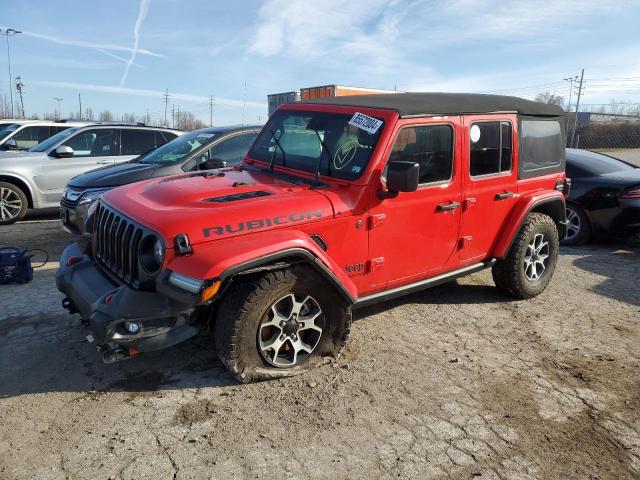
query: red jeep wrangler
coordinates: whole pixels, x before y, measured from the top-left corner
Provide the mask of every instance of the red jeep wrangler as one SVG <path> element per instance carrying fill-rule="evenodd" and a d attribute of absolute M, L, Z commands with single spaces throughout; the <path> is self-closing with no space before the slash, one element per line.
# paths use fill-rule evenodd
<path fill-rule="evenodd" d="M 262 129 L 241 166 L 146 181 L 112 190 L 93 206 L 86 223 L 91 238 L 66 248 L 55 281 L 66 297 L 62 304 L 88 322 L 107 363 L 179 343 L 211 324 L 219 358 L 241 382 L 296 374 L 343 347 L 350 329 L 352 308 L 390 299 L 490 267 L 497 287 L 512 297 L 530 298 L 544 291 L 554 273 L 558 252 L 558 239 L 565 234 L 564 114 L 560 108 L 511 97 L 464 94 L 403 93 L 332 98 L 281 106 Z"/>

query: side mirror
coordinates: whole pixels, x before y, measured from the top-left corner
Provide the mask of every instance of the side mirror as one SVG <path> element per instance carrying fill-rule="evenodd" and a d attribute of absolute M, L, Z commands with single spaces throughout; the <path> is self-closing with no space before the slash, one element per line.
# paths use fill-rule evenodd
<path fill-rule="evenodd" d="M 74 156 L 74 151 L 71 147 L 63 145 L 57 147 L 53 153 L 55 157 L 60 158 L 69 158 Z"/>
<path fill-rule="evenodd" d="M 8 139 L 3 145 L 4 149 L 7 150 L 13 150 L 18 149 L 17 142 L 13 139 Z"/>
<path fill-rule="evenodd" d="M 412 192 L 418 189 L 419 181 L 419 164 L 414 162 L 402 161 L 391 162 L 387 166 L 386 181 L 387 187 L 387 191 L 378 191 L 377 195 L 379 199 L 395 198 L 399 192 Z"/>
<path fill-rule="evenodd" d="M 208 169 L 214 169 L 223 168 L 227 166 L 227 162 L 226 161 L 219 158 L 213 158 L 205 162 L 205 168 Z"/>

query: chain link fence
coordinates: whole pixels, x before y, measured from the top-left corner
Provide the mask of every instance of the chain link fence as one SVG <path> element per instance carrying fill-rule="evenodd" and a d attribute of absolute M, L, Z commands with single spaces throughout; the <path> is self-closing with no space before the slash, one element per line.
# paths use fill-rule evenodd
<path fill-rule="evenodd" d="M 640 133 L 621 133 L 611 132 L 604 134 L 593 132 L 586 132 L 579 135 L 576 140 L 577 148 L 590 150 L 607 154 L 620 159 L 640 166 Z"/>

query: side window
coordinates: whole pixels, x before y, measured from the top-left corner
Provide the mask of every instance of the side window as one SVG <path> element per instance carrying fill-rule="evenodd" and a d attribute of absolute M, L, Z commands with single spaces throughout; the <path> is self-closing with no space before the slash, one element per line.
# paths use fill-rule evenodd
<path fill-rule="evenodd" d="M 11 138 L 15 140 L 17 148 L 22 149 L 28 149 L 33 147 L 51 136 L 49 126 L 29 126 L 24 128 Z"/>
<path fill-rule="evenodd" d="M 404 127 L 398 134 L 389 158 L 389 162 L 400 161 L 406 161 L 417 162 L 420 167 L 419 172 L 420 176 L 419 183 L 424 184 L 449 180 L 452 176 L 453 164 L 453 131 L 450 125 L 431 125 L 427 126 Z"/>
<path fill-rule="evenodd" d="M 481 122 L 470 125 L 470 172 L 471 176 L 477 176 L 495 174 L 503 172 L 507 172 L 511 170 L 512 157 L 512 128 L 510 122 Z"/>
<path fill-rule="evenodd" d="M 257 133 L 252 133 L 248 134 L 241 134 L 222 141 L 209 150 L 209 158 L 222 160 L 227 162 L 227 166 L 232 166 L 240 163 L 246 154 L 251 144 L 257 135 Z"/>
<path fill-rule="evenodd" d="M 115 130 L 111 129 L 90 129 L 79 132 L 64 143 L 63 145 L 71 147 L 74 151 L 74 157 L 91 157 L 110 156 L 115 154 L 114 140 Z"/>
<path fill-rule="evenodd" d="M 173 134 L 168 133 L 170 132 L 163 132 L 155 131 L 154 134 L 155 142 L 155 146 L 156 148 L 163 145 L 176 138 L 177 138 L 177 135 Z"/>
<path fill-rule="evenodd" d="M 153 131 L 137 129 L 121 129 L 121 155 L 141 155 L 155 148 L 155 132 Z"/>

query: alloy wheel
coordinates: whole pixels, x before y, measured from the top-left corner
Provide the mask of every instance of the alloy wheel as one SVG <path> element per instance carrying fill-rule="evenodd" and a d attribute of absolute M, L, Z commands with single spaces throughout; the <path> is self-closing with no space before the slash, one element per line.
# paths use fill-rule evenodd
<path fill-rule="evenodd" d="M 18 217 L 23 207 L 22 200 L 16 192 L 8 188 L 0 188 L 0 220 L 5 221 L 12 220 Z"/>
<path fill-rule="evenodd" d="M 582 227 L 581 220 L 579 214 L 574 210 L 570 208 L 566 208 L 566 217 L 568 222 L 566 235 L 564 239 L 570 241 L 578 236 Z"/>
<path fill-rule="evenodd" d="M 274 302 L 267 311 L 258 328 L 258 345 L 261 355 L 269 364 L 279 367 L 292 367 L 302 362 L 311 355 L 318 345 L 322 336 L 324 325 L 324 314 L 318 302 L 310 295 L 301 295 L 290 293 Z"/>
<path fill-rule="evenodd" d="M 524 271 L 526 278 L 530 281 L 536 281 L 542 277 L 546 269 L 550 251 L 549 248 L 549 242 L 543 234 L 539 233 L 534 235 L 532 240 L 527 247 L 524 259 Z"/>

